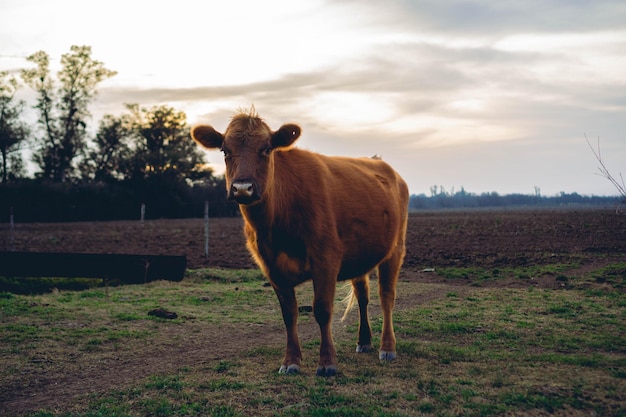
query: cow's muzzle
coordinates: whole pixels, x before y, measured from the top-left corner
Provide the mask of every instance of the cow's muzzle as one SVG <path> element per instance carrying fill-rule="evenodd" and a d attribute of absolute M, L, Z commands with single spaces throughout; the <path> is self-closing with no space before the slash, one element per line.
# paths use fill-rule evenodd
<path fill-rule="evenodd" d="M 233 182 L 231 186 L 228 194 L 228 198 L 237 202 L 237 203 L 245 205 L 250 204 L 260 199 L 257 189 L 251 181 L 241 181 L 237 182 Z"/>

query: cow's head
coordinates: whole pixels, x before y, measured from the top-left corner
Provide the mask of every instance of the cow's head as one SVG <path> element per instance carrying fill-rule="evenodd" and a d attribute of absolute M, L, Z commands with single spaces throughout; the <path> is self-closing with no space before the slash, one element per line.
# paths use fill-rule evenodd
<path fill-rule="evenodd" d="M 294 124 L 286 124 L 276 131 L 272 131 L 262 119 L 253 110 L 248 113 L 240 113 L 233 117 L 224 134 L 220 133 L 208 125 L 195 126 L 191 132 L 192 138 L 203 147 L 209 149 L 219 149 L 223 152 L 226 165 L 226 182 L 228 198 L 245 205 L 252 204 L 262 199 L 273 173 L 273 155 L 275 151 L 289 147 L 300 136 L 301 128 Z"/>

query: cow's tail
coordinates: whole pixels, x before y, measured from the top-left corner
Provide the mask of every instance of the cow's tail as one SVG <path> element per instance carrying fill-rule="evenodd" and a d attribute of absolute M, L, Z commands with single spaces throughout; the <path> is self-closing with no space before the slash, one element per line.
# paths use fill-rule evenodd
<path fill-rule="evenodd" d="M 354 286 L 359 282 L 365 282 L 368 289 L 369 287 L 369 281 L 371 273 L 376 271 L 376 269 L 363 276 L 359 277 L 352 280 L 350 284 L 345 284 L 351 288 L 348 294 L 342 301 L 343 304 L 347 306 L 342 317 L 341 321 L 344 321 L 355 304 L 357 300 L 357 295 L 355 291 Z"/>
<path fill-rule="evenodd" d="M 356 294 L 352 285 L 353 284 L 347 284 L 344 288 L 348 286 L 350 287 L 348 295 L 343 299 L 342 300 L 342 304 L 346 305 L 346 308 L 343 315 L 340 321 L 344 321 L 353 307 L 355 303 L 356 299 Z"/>

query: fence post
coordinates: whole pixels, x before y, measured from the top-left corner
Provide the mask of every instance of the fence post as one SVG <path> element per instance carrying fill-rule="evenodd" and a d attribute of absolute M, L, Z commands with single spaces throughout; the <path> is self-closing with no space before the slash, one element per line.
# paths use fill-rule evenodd
<path fill-rule="evenodd" d="M 14 209 L 12 205 L 10 208 L 10 249 L 13 253 L 15 250 L 15 243 L 14 222 Z"/>
<path fill-rule="evenodd" d="M 209 244 L 208 246 L 209 240 L 209 201 L 207 200 L 205 201 L 204 214 L 204 227 L 205 241 L 204 250 L 205 254 L 205 258 L 208 259 L 209 253 Z"/>
<path fill-rule="evenodd" d="M 140 216 L 140 222 L 142 226 L 144 225 L 145 213 L 145 204 L 143 203 L 141 203 Z"/>

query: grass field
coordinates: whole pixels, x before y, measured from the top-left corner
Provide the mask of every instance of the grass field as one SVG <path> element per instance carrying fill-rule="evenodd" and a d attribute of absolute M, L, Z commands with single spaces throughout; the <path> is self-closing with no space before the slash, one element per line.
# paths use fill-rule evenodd
<path fill-rule="evenodd" d="M 256 270 L 195 269 L 180 283 L 157 282 L 145 285 L 90 289 L 26 296 L 0 292 L 0 416 L 378 416 L 486 416 L 495 415 L 626 416 L 626 262 L 615 262 L 571 276 L 569 266 L 556 263 L 535 268 L 441 268 L 429 282 L 418 282 L 410 277 L 401 279 L 395 317 L 398 342 L 398 361 L 381 365 L 376 354 L 355 354 L 357 310 L 352 311 L 345 323 L 335 318 L 334 331 L 338 351 L 339 375 L 333 378 L 317 378 L 315 373 L 319 344 L 317 325 L 311 313 L 303 312 L 299 319 L 304 358 L 302 375 L 281 376 L 277 373 L 284 347 L 284 330 L 276 299 Z M 527 285 L 530 280 L 551 273 L 562 286 L 556 289 Z M 381 322 L 377 296 L 373 293 L 371 309 L 374 332 L 380 332 Z M 174 320 L 156 318 L 146 314 L 157 307 L 178 313 Z M 306 284 L 298 292 L 301 305 L 310 304 L 312 289 Z M 504 280 L 518 285 L 495 285 Z M 338 300 L 346 291 L 338 290 Z"/>

